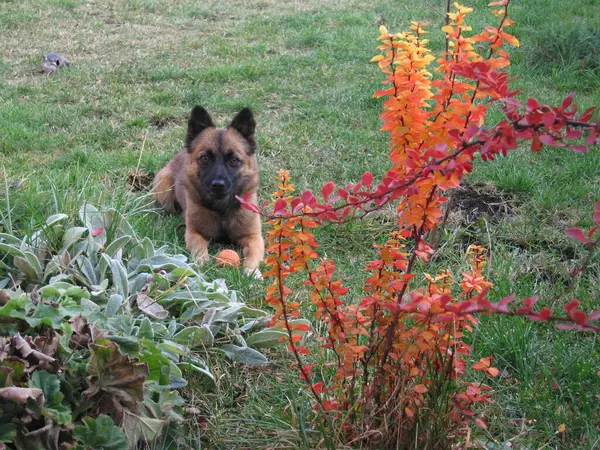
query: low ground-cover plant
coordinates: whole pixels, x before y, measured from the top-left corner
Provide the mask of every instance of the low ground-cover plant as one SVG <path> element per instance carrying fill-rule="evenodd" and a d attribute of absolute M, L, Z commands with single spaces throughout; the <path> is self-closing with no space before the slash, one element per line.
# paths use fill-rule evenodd
<path fill-rule="evenodd" d="M 597 142 L 599 122 L 592 122 L 593 107 L 578 116 L 570 94 L 560 106 L 546 106 L 531 98 L 523 105 L 510 88 L 509 53 L 502 48 L 506 43 L 517 47 L 518 40 L 504 30 L 513 23 L 508 17 L 508 0 L 490 3 L 499 24 L 474 35 L 464 20 L 471 9 L 456 4 L 442 30 L 446 33 L 447 50 L 436 60 L 429 49 L 423 24 L 413 23 L 409 32 L 393 34 L 381 27 L 381 54 L 374 59 L 386 76 L 387 88 L 374 94 L 384 98 L 383 129 L 389 133 L 391 167 L 379 182 L 367 171 L 357 183 L 337 188 L 332 181 L 322 186 L 320 199 L 309 190 L 296 197 L 287 171 L 280 171 L 278 189 L 268 216 L 266 276 L 272 280 L 265 299 L 276 311 L 270 326 L 284 331 L 301 376 L 314 399 L 315 409 L 324 420 L 330 438 L 338 431 L 342 441 L 397 448 L 446 448 L 464 437 L 469 426 L 488 427 L 475 405 L 493 401 L 485 378 L 499 375 L 490 356 L 470 365 L 470 348 L 465 338 L 477 323 L 476 314 L 501 314 L 525 316 L 535 321 L 555 321 L 558 328 L 599 332 L 600 310 L 586 315 L 575 298 L 564 306 L 565 314 L 556 314 L 548 305 L 536 310 L 537 296 L 518 300 L 513 295 L 495 303 L 489 300 L 493 283 L 485 278 L 486 250 L 480 246 L 469 247 L 469 270 L 458 277 L 448 270 L 427 274 L 427 264 L 435 250 L 430 244 L 431 234 L 443 220 L 447 193 L 460 185 L 462 178 L 472 170 L 476 155 L 486 161 L 518 148 L 518 142 L 529 141 L 534 153 L 545 145 L 583 152 Z M 336 277 L 334 261 L 319 257 L 313 229 L 325 224 L 361 218 L 390 204 L 395 206 L 398 228 L 383 245 L 376 244 L 377 257 L 367 265 L 363 299 L 358 303 L 346 300 L 348 291 Z M 331 357 L 329 362 L 316 365 L 304 362 L 311 351 L 300 335 L 308 329 L 306 323 L 294 323 L 305 309 L 302 297 L 291 291 L 288 278 L 304 276 L 309 301 L 325 331 L 320 341 Z M 588 248 L 588 257 L 572 275 L 573 280 L 587 268 L 599 243 L 600 201 L 594 211 L 595 226 L 589 230 L 571 229 L 565 231 Z M 490 126 L 485 120 L 493 109 L 501 111 L 505 118 Z M 256 205 L 246 204 L 249 209 L 262 212 Z M 482 376 L 464 376 L 473 370 Z"/>
<path fill-rule="evenodd" d="M 140 442 L 160 444 L 162 448 L 171 448 L 183 426 L 185 401 L 178 392 L 186 383 L 185 374 L 196 371 L 213 380 L 210 362 L 212 352 L 220 352 L 234 361 L 249 364 L 264 364 L 268 359 L 257 349 L 277 345 L 284 332 L 263 329 L 268 319 L 266 312 L 246 306 L 222 280 L 208 281 L 181 255 L 168 255 L 166 247 L 156 248 L 148 238 L 139 239 L 127 221 L 114 210 L 100 211 L 88 203 L 80 209 L 81 226 L 66 228 L 67 215 L 49 216 L 44 226 L 32 235 L 22 239 L 10 234 L 0 234 L 0 324 L 0 448 L 57 448 L 62 445 L 77 445 L 83 448 L 125 449 L 134 447 Z"/>

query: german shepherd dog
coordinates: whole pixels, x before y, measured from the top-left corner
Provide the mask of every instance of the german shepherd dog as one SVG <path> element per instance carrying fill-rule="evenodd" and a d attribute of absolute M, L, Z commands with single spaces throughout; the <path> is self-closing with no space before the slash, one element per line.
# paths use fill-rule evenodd
<path fill-rule="evenodd" d="M 256 156 L 255 121 L 250 108 L 243 108 L 225 129 L 216 128 L 208 112 L 200 106 L 194 106 L 189 119 L 184 148 L 155 177 L 153 191 L 155 198 L 170 213 L 183 212 L 185 223 L 185 239 L 186 247 L 199 263 L 209 260 L 208 245 L 209 240 L 223 241 L 239 245 L 243 248 L 244 274 L 261 277 L 258 267 L 264 256 L 264 243 L 261 233 L 261 223 L 259 215 L 242 208 L 236 197 L 250 194 L 249 200 L 256 204 L 259 181 L 259 170 Z"/>

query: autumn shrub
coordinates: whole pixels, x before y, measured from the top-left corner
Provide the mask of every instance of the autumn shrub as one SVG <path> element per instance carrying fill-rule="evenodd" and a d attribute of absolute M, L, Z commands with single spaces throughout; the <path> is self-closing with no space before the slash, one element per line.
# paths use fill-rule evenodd
<path fill-rule="evenodd" d="M 297 369 L 314 401 L 314 408 L 331 439 L 358 445 L 403 448 L 447 448 L 463 438 L 468 427 L 488 427 L 477 406 L 493 402 L 493 394 L 485 379 L 499 375 L 491 356 L 472 363 L 466 337 L 477 324 L 477 314 L 500 314 L 526 317 L 535 321 L 555 322 L 558 328 L 599 332 L 600 310 L 588 315 L 580 309 L 578 300 L 572 298 L 561 315 L 547 307 L 535 308 L 537 297 L 518 299 L 513 295 L 494 303 L 489 299 L 494 283 L 486 278 L 487 250 L 473 245 L 468 250 L 469 270 L 456 277 L 450 267 L 437 273 L 426 272 L 432 254 L 432 233 L 441 225 L 449 195 L 473 169 L 475 157 L 486 162 L 528 143 L 535 153 L 547 145 L 583 153 L 596 143 L 600 122 L 592 122 L 593 107 L 579 115 L 571 94 L 558 106 L 543 105 L 531 97 L 524 105 L 510 86 L 510 53 L 504 48 L 520 44 L 506 29 L 513 24 L 508 15 L 509 0 L 490 3 L 498 22 L 474 35 L 466 21 L 471 9 L 455 3 L 444 28 L 447 49 L 436 58 L 429 47 L 424 24 L 413 22 L 410 31 L 394 34 L 381 26 L 380 54 L 373 58 L 385 76 L 386 87 L 374 95 L 383 99 L 382 130 L 389 134 L 390 168 L 379 181 L 368 171 L 357 182 L 339 187 L 328 181 L 316 196 L 310 189 L 297 195 L 288 172 L 279 171 L 279 185 L 271 204 L 255 205 L 245 202 L 245 207 L 267 216 L 267 270 L 264 276 L 270 280 L 265 301 L 276 310 L 270 327 L 284 332 Z M 349 291 L 336 275 L 336 262 L 319 256 L 314 230 L 322 225 L 361 219 L 393 204 L 397 228 L 382 245 L 375 243 L 376 257 L 365 266 L 364 292 L 359 302 L 349 300 Z M 330 357 L 329 362 L 316 365 L 308 355 L 315 349 L 300 334 L 310 329 L 301 313 L 311 309 L 322 333 L 318 342 Z M 571 275 L 575 279 L 586 267 L 600 240 L 597 226 L 590 230 L 570 229 L 565 232 L 588 248 L 588 259 Z M 307 292 L 293 292 L 291 280 L 303 278 Z M 490 125 L 488 115 L 493 110 L 502 112 L 504 119 Z M 594 221 L 600 225 L 600 201 L 595 206 Z"/>

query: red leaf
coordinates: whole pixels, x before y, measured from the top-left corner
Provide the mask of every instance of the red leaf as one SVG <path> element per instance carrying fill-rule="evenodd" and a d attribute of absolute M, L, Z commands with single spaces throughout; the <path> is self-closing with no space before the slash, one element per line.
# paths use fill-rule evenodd
<path fill-rule="evenodd" d="M 578 325 L 562 323 L 556 325 L 556 328 L 563 330 L 579 330 L 580 328 L 580 326 Z"/>
<path fill-rule="evenodd" d="M 573 309 L 578 307 L 580 304 L 580 302 L 576 299 L 572 299 L 564 308 L 567 313 L 568 313 Z"/>
<path fill-rule="evenodd" d="M 260 213 L 260 211 L 257 205 L 252 203 L 248 203 L 240 202 L 241 203 L 241 207 L 245 209 L 256 213 Z M 268 200 L 265 205 L 262 206 L 265 207 L 268 202 Z"/>
<path fill-rule="evenodd" d="M 515 300 L 516 296 L 514 293 L 513 295 L 504 298 L 496 305 L 496 309 L 499 311 L 503 312 L 507 312 L 509 311 L 508 306 L 509 303 Z"/>
<path fill-rule="evenodd" d="M 566 133 L 566 135 L 565 135 L 567 139 L 578 139 L 582 137 L 583 133 L 581 130 L 575 129 L 569 129 Z"/>
<path fill-rule="evenodd" d="M 102 227 L 98 228 L 92 229 L 91 234 L 92 237 L 95 237 L 100 235 L 104 232 L 104 228 L 100 228 Z"/>
<path fill-rule="evenodd" d="M 600 224 L 600 201 L 598 202 L 597 202 L 595 206 L 594 219 L 595 223 Z"/>
<path fill-rule="evenodd" d="M 483 420 L 478 418 L 474 420 L 477 425 L 483 429 L 487 430 L 487 426 Z"/>
<path fill-rule="evenodd" d="M 560 143 L 551 135 L 547 134 L 543 134 L 539 136 L 540 141 L 544 144 L 550 146 L 556 146 Z"/>
<path fill-rule="evenodd" d="M 585 122 L 586 122 L 591 119 L 596 108 L 597 107 L 591 107 L 589 108 L 583 112 L 579 118 L 580 121 Z"/>
<path fill-rule="evenodd" d="M 309 331 L 311 327 L 307 324 L 297 323 L 299 324 L 295 324 L 291 327 L 296 331 Z"/>
<path fill-rule="evenodd" d="M 593 312 L 588 316 L 587 323 L 600 319 L 600 310 Z"/>
<path fill-rule="evenodd" d="M 525 307 L 529 310 L 531 310 L 538 300 L 538 298 L 537 296 L 533 296 L 533 297 L 526 298 L 523 300 Z"/>
<path fill-rule="evenodd" d="M 306 205 L 310 205 L 314 200 L 314 195 L 311 190 L 306 190 L 301 194 L 301 198 L 302 202 Z"/>
<path fill-rule="evenodd" d="M 301 210 L 301 205 L 303 205 L 300 198 L 294 198 L 291 202 L 291 206 L 290 204 L 293 213 L 299 212 L 298 211 L 300 208 Z"/>
<path fill-rule="evenodd" d="M 598 135 L 594 133 L 592 133 L 588 135 L 585 142 L 586 142 L 586 145 L 590 146 L 595 145 Z"/>
<path fill-rule="evenodd" d="M 583 243 L 590 243 L 591 241 L 587 238 L 582 230 L 578 228 L 568 228 L 564 231 L 566 235 Z"/>
<path fill-rule="evenodd" d="M 310 354 L 310 351 L 304 346 L 300 346 L 296 349 L 297 351 L 297 353 L 302 355 L 306 355 Z"/>
<path fill-rule="evenodd" d="M 548 320 L 551 316 L 552 312 L 551 309 L 547 308 L 544 308 L 540 311 L 539 316 L 541 320 Z"/>
<path fill-rule="evenodd" d="M 576 93 L 572 92 L 563 100 L 561 107 L 562 111 L 563 110 L 569 107 L 572 103 L 575 94 Z"/>
<path fill-rule="evenodd" d="M 327 411 L 333 410 L 337 407 L 337 403 L 335 401 L 328 399 L 329 400 L 325 400 L 322 404 L 324 410 Z"/>
<path fill-rule="evenodd" d="M 285 199 L 281 198 L 277 200 L 274 205 L 274 210 L 277 214 L 277 212 L 285 211 L 287 206 L 287 202 Z"/>
<path fill-rule="evenodd" d="M 361 181 L 365 186 L 369 187 L 371 184 L 373 180 L 373 176 L 371 172 L 366 172 L 362 175 L 361 180 Z"/>
<path fill-rule="evenodd" d="M 321 393 L 325 391 L 324 387 L 324 383 L 322 381 L 315 383 L 313 386 L 313 388 L 316 393 Z"/>
<path fill-rule="evenodd" d="M 552 112 L 551 113 L 550 111 L 543 114 L 542 120 L 544 124 L 547 128 L 550 128 L 554 123 L 556 119 L 556 115 Z"/>
<path fill-rule="evenodd" d="M 539 104 L 536 99 L 530 98 L 527 102 L 527 110 L 529 111 L 533 111 L 539 108 Z"/>
<path fill-rule="evenodd" d="M 323 186 L 321 190 L 324 200 L 327 200 L 333 191 L 334 191 L 335 185 L 332 181 L 330 181 Z"/>
<path fill-rule="evenodd" d="M 585 324 L 587 320 L 587 315 L 582 311 L 578 309 L 574 309 L 574 310 L 569 311 L 569 315 L 572 320 L 581 325 Z"/>
<path fill-rule="evenodd" d="M 571 150 L 577 153 L 584 153 L 588 151 L 588 147 L 584 145 L 579 145 L 575 146 L 570 146 Z"/>

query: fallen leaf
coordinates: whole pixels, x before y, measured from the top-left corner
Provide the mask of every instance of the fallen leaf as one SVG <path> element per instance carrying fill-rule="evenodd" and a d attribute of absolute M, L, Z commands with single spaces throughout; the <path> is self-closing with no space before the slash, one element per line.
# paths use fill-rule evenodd
<path fill-rule="evenodd" d="M 168 317 L 168 312 L 156 301 L 147 295 L 143 293 L 139 293 L 136 299 L 137 305 L 141 311 L 149 317 L 156 320 L 162 320 Z"/>
<path fill-rule="evenodd" d="M 45 399 L 42 390 L 37 388 L 28 388 L 16 387 L 12 386 L 10 387 L 0 388 L 0 398 L 5 400 L 9 400 L 19 404 L 26 404 L 30 399 L 34 401 L 38 406 L 42 406 L 45 402 Z"/>

